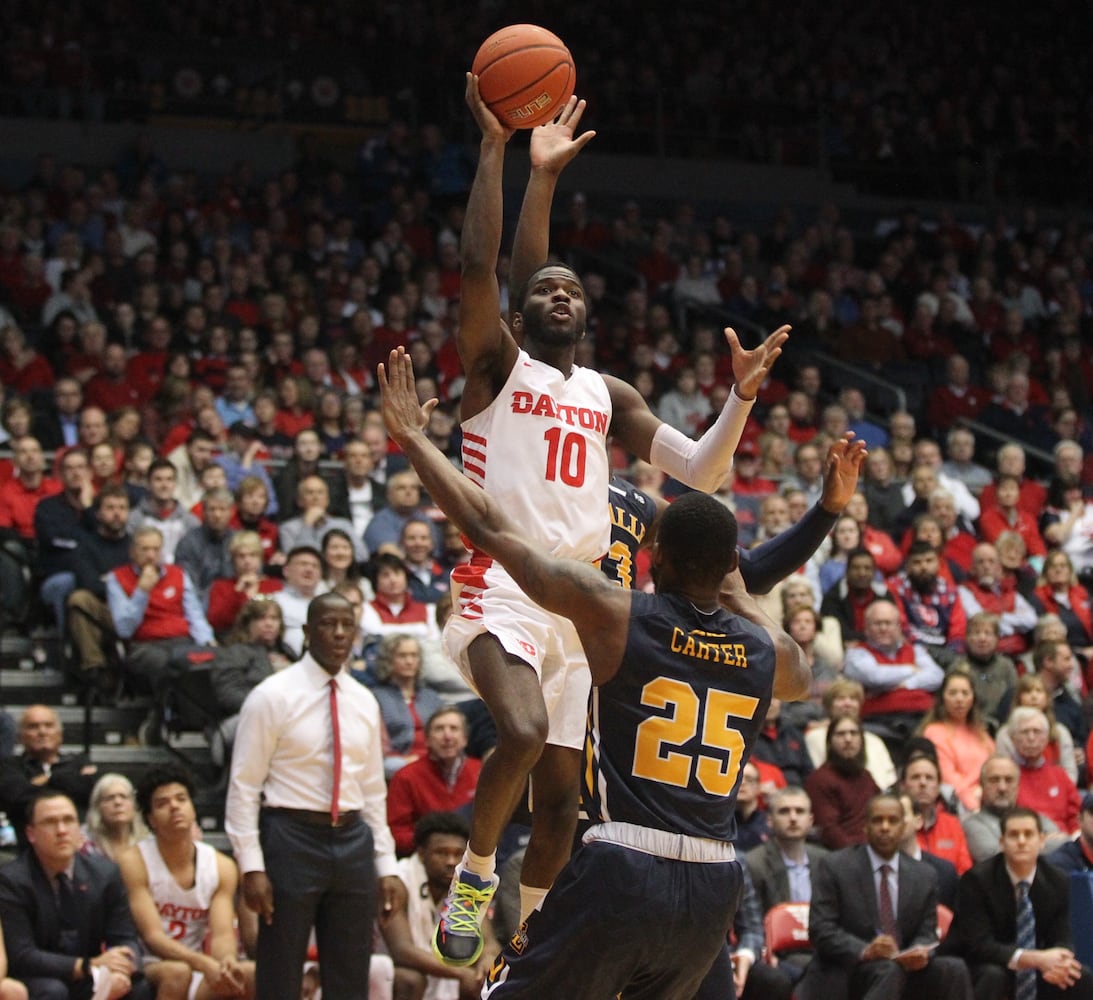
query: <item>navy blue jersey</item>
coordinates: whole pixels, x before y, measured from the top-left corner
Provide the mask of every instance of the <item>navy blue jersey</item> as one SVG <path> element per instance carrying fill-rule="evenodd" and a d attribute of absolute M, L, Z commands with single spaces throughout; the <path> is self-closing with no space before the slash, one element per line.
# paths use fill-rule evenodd
<path fill-rule="evenodd" d="M 611 525 L 610 546 L 607 553 L 600 561 L 600 567 L 608 578 L 625 589 L 634 589 L 634 564 L 637 553 L 657 513 L 657 503 L 652 497 L 618 476 L 612 476 L 609 485 L 609 504 L 611 515 Z"/>
<path fill-rule="evenodd" d="M 796 524 L 753 549 L 738 548 L 741 574 L 749 593 L 766 594 L 778 582 L 800 569 L 816 551 L 833 527 L 837 517 L 816 504 Z M 626 589 L 633 589 L 637 554 L 657 513 L 657 500 L 618 476 L 612 476 L 609 485 L 609 505 L 612 525 L 608 552 L 599 562 L 606 577 Z"/>
<path fill-rule="evenodd" d="M 609 683 L 593 689 L 582 796 L 592 822 L 617 821 L 704 838 L 731 841 L 735 834 L 734 810 L 740 777 L 770 703 L 775 665 L 775 647 L 767 631 L 721 609 L 705 615 L 680 595 L 633 593 L 626 651 L 620 669 Z"/>

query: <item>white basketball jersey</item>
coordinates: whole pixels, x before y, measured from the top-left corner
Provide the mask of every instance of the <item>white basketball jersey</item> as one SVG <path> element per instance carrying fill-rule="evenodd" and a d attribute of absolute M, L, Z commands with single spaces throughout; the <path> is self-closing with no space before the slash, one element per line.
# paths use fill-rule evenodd
<path fill-rule="evenodd" d="M 591 369 L 574 366 L 568 379 L 558 370 L 521 351 L 502 390 L 488 407 L 463 423 L 462 459 L 465 473 L 488 492 L 526 534 L 558 556 L 591 562 L 601 557 L 609 547 L 610 523 L 608 504 L 609 461 L 606 442 L 612 414 L 610 395 L 602 376 Z"/>
<path fill-rule="evenodd" d="M 154 837 L 150 836 L 138 842 L 148 874 L 150 892 L 160 915 L 164 932 L 172 939 L 195 951 L 201 951 L 207 933 L 209 905 L 220 883 L 215 849 L 200 841 L 196 842 L 195 873 L 194 886 L 185 890 L 179 885 L 163 860 Z"/>

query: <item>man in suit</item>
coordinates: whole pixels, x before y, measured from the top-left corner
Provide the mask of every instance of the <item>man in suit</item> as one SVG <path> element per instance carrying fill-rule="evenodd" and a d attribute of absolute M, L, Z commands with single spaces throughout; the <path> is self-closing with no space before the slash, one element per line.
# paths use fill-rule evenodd
<path fill-rule="evenodd" d="M 764 914 L 777 904 L 788 902 L 810 902 L 812 881 L 819 859 L 829 852 L 822 846 L 806 843 L 806 837 L 813 825 L 812 805 L 808 795 L 802 787 L 790 785 L 776 791 L 769 799 L 769 817 L 772 833 L 772 839 L 747 853 L 746 860 L 755 885 L 761 908 Z"/>
<path fill-rule="evenodd" d="M 109 999 L 151 1000 L 152 992 L 135 963 L 140 948 L 118 867 L 105 858 L 79 856 L 79 822 L 74 802 L 61 792 L 45 791 L 32 801 L 27 812 L 26 836 L 31 848 L 0 871 L 0 914 L 11 975 L 25 983 L 31 1000 L 87 1000 L 93 996 Z"/>
<path fill-rule="evenodd" d="M 32 427 L 32 433 L 40 442 L 44 450 L 51 452 L 76 446 L 79 442 L 80 417 L 84 399 L 83 389 L 78 379 L 66 377 L 57 380 L 53 387 L 53 405 L 36 415 Z"/>
<path fill-rule="evenodd" d="M 791 785 L 776 791 L 770 798 L 769 813 L 772 838 L 747 853 L 746 860 L 763 916 L 775 905 L 788 902 L 810 903 L 812 891 L 812 878 L 820 859 L 829 852 L 821 846 L 806 843 L 806 837 L 813 825 L 811 800 L 802 788 Z M 776 957 L 793 979 L 798 979 L 813 955 L 811 948 L 778 953 Z"/>
<path fill-rule="evenodd" d="M 1089 1000 L 1093 995 L 1093 975 L 1077 960 L 1071 948 L 1068 876 L 1037 859 L 1045 837 L 1039 814 L 1029 808 L 1015 807 L 1002 818 L 1001 853 L 976 865 L 962 876 L 959 886 L 957 916 L 950 931 L 951 947 L 964 955 L 972 969 L 976 1000 L 1067 998 L 1071 1000 Z M 1031 904 L 1032 920 L 1027 943 L 1019 927 L 1018 913 L 1025 899 Z"/>
<path fill-rule="evenodd" d="M 899 852 L 904 823 L 903 807 L 898 796 L 882 792 L 869 801 L 866 818 L 866 843 L 845 848 L 820 859 L 815 875 L 810 910 L 810 938 L 817 955 L 805 976 L 805 983 L 813 980 L 813 972 L 828 974 L 840 969 L 848 986 L 850 1000 L 895 1000 L 926 995 L 939 1000 L 968 1000 L 972 993 L 967 969 L 960 959 L 931 954 L 937 940 L 937 878 L 932 868 Z M 820 995 L 811 989 L 808 996 Z"/>

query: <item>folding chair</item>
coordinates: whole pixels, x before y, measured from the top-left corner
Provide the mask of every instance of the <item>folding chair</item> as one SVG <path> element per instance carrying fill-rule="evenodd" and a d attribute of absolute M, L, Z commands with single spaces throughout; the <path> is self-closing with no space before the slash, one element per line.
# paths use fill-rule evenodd
<path fill-rule="evenodd" d="M 764 918 L 765 947 L 767 960 L 783 951 L 803 951 L 811 948 L 809 936 L 809 904 L 789 902 L 773 905 Z"/>

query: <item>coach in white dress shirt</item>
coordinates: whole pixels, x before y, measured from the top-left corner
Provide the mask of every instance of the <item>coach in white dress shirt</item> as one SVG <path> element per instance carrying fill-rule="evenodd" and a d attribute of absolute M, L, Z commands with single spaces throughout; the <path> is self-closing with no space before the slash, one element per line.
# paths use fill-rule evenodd
<path fill-rule="evenodd" d="M 380 714 L 374 696 L 345 672 L 356 630 L 354 609 L 341 594 L 325 594 L 312 600 L 304 628 L 310 651 L 296 663 L 259 684 L 243 704 L 232 765 L 225 826 L 243 877 L 243 898 L 261 916 L 257 952 L 256 995 L 260 997 L 298 997 L 311 927 L 316 929 L 324 1000 L 344 1000 L 366 996 L 378 882 L 385 912 L 399 903 L 405 892 L 397 875 L 394 841 L 387 825 Z"/>

